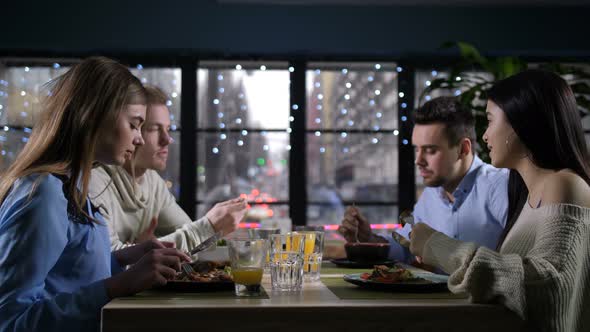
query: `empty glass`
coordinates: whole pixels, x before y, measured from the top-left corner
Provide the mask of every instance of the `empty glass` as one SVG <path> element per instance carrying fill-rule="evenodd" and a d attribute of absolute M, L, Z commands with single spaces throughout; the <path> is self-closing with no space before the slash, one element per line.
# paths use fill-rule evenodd
<path fill-rule="evenodd" d="M 271 281 L 273 290 L 286 291 L 296 291 L 301 289 L 303 278 L 303 263 L 304 237 L 302 234 L 290 233 L 285 234 L 274 234 L 270 236 L 270 265 Z"/>
<path fill-rule="evenodd" d="M 278 228 L 250 228 L 252 229 L 248 229 L 248 236 L 253 239 L 263 239 L 269 241 L 270 241 L 270 236 L 274 234 L 280 234 L 280 229 Z M 269 271 L 269 257 L 270 254 L 267 250 L 267 254 L 266 256 L 264 269 L 267 274 Z"/>
<path fill-rule="evenodd" d="M 302 289 L 303 273 L 303 254 L 299 251 L 277 251 L 272 257 L 270 264 L 270 269 L 272 288 L 273 290 L 284 291 L 298 291 Z"/>

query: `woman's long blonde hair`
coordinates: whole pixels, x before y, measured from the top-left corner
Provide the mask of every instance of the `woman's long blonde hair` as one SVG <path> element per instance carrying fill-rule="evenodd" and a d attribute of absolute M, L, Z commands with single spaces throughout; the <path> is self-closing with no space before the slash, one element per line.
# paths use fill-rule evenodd
<path fill-rule="evenodd" d="M 113 128 L 119 115 L 127 104 L 146 104 L 145 90 L 140 81 L 124 66 L 114 60 L 103 57 L 90 57 L 72 67 L 68 72 L 48 83 L 50 93 L 44 103 L 40 121 L 34 126 L 30 139 L 15 161 L 0 178 L 0 203 L 3 203 L 14 182 L 19 178 L 35 173 L 69 176 L 66 189 L 80 213 L 86 214 L 83 208 L 86 201 L 91 171 L 94 160 L 96 145 L 101 129 L 109 126 Z M 76 187 L 81 183 L 81 191 Z"/>

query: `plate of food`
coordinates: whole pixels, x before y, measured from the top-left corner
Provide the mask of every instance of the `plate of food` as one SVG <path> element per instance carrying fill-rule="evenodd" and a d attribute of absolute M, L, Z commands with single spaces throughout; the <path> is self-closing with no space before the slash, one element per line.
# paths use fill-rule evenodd
<path fill-rule="evenodd" d="M 160 287 L 157 289 L 182 292 L 203 292 L 227 290 L 234 290 L 234 284 L 229 271 L 229 264 L 225 262 L 199 261 L 192 264 L 194 272 L 189 275 L 183 272 L 178 272 L 173 280 L 169 280 L 166 285 Z"/>
<path fill-rule="evenodd" d="M 346 281 L 364 288 L 392 291 L 405 292 L 425 292 L 448 291 L 447 284 L 448 276 L 436 274 L 407 266 L 397 265 L 392 266 L 378 265 L 374 267 L 373 271 L 366 273 L 347 274 L 342 278 Z"/>
<path fill-rule="evenodd" d="M 376 265 L 384 265 L 391 266 L 395 264 L 395 262 L 391 260 L 386 259 L 377 261 L 352 261 L 345 258 L 340 259 L 331 259 L 330 261 L 334 264 L 341 267 L 348 268 L 372 268 Z"/>

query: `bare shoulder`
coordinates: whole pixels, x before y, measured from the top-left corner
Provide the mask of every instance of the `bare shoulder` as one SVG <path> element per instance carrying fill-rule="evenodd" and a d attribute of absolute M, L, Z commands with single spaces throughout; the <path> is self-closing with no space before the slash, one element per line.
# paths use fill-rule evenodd
<path fill-rule="evenodd" d="M 570 204 L 587 207 L 590 207 L 590 186 L 586 183 L 584 179 L 569 169 L 565 169 L 549 175 L 545 181 L 543 200 L 546 203 L 561 203 Z"/>

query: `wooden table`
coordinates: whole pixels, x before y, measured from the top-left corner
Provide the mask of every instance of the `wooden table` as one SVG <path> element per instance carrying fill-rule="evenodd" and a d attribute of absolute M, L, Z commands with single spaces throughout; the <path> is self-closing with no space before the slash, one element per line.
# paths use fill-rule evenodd
<path fill-rule="evenodd" d="M 236 331 L 319 331 L 406 331 L 410 332 L 427 331 L 481 331 L 508 332 L 521 330 L 522 322 L 515 314 L 500 306 L 473 304 L 466 299 L 405 299 L 369 300 L 341 300 L 328 289 L 322 282 L 306 283 L 302 292 L 295 294 L 272 292 L 269 277 L 264 277 L 263 286 L 269 295 L 269 299 L 227 298 L 204 298 L 186 293 L 173 293 L 153 292 L 133 297 L 114 299 L 102 309 L 101 325 L 104 332 L 119 331 Z"/>

